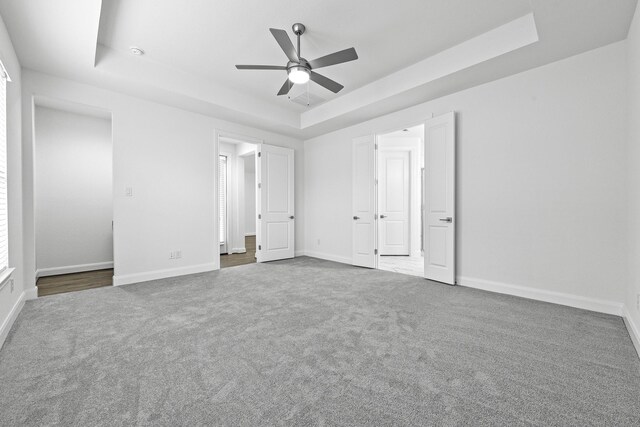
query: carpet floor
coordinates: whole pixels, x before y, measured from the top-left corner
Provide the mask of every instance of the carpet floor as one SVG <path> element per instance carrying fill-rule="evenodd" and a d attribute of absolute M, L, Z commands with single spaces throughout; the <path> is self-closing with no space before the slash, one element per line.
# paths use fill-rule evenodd
<path fill-rule="evenodd" d="M 640 363 L 621 318 L 603 314 L 460 287 L 452 287 L 394 273 L 355 268 L 340 264 L 303 257 L 280 262 L 233 267 L 215 272 L 112 288 L 103 288 L 53 296 L 27 302 L 0 353 L 0 425 L 118 426 L 123 425 L 456 425 L 640 425 Z"/>

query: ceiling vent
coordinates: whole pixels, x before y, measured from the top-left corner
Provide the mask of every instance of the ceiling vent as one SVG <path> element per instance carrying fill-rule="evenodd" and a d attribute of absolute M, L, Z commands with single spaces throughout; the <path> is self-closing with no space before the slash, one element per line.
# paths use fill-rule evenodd
<path fill-rule="evenodd" d="M 317 106 L 327 100 L 319 96 L 311 93 L 304 92 L 294 97 L 290 98 L 291 102 L 307 107 L 310 106 Z"/>

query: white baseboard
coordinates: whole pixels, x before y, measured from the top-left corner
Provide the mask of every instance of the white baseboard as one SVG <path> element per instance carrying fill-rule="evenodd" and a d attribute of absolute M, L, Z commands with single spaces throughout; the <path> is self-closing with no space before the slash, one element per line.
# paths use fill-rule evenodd
<path fill-rule="evenodd" d="M 246 248 L 232 248 L 231 251 L 231 253 L 247 253 Z"/>
<path fill-rule="evenodd" d="M 250 233 L 245 233 L 245 237 L 256 236 L 256 233 L 254 232 Z"/>
<path fill-rule="evenodd" d="M 8 315 L 3 321 L 0 327 L 0 349 L 1 349 L 8 335 L 10 330 L 18 316 L 23 307 L 25 303 L 25 294 L 23 291 L 15 303 Z"/>
<path fill-rule="evenodd" d="M 562 305 L 619 316 L 623 316 L 623 304 L 613 301 L 591 298 L 575 295 L 510 284 L 466 277 L 458 277 L 458 285 L 489 291 L 516 296 Z"/>
<path fill-rule="evenodd" d="M 27 300 L 33 300 L 38 298 L 38 291 L 36 286 L 33 286 L 33 287 L 24 291 L 26 301 Z"/>
<path fill-rule="evenodd" d="M 304 251 L 304 255 L 311 257 L 342 263 L 352 265 L 352 259 L 350 258 L 324 253 L 313 251 Z"/>
<path fill-rule="evenodd" d="M 52 276 L 57 275 L 74 273 L 97 270 L 113 268 L 113 261 L 109 261 L 107 262 L 103 262 L 86 264 L 65 266 L 59 267 L 44 268 L 36 270 L 36 281 L 39 277 Z"/>
<path fill-rule="evenodd" d="M 629 309 L 625 304 L 624 309 L 624 315 L 623 317 L 628 331 L 634 346 L 639 357 L 640 357 L 640 325 L 635 324 L 633 319 L 629 311 Z"/>
<path fill-rule="evenodd" d="M 124 275 L 113 276 L 113 286 L 120 286 L 129 284 L 161 279 L 166 278 L 205 272 L 211 271 L 219 269 L 216 263 L 209 263 L 205 264 L 169 269 L 158 270 L 147 272 Z"/>

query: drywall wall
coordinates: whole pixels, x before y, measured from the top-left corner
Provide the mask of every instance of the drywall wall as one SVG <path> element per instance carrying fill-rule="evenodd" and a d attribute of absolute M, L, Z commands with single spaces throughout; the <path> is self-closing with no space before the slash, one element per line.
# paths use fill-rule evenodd
<path fill-rule="evenodd" d="M 242 157 L 244 160 L 244 194 L 245 230 L 245 235 L 255 235 L 256 231 L 256 186 L 255 163 L 255 156 L 248 156 L 246 157 Z"/>
<path fill-rule="evenodd" d="M 25 229 L 25 286 L 33 288 L 35 284 L 35 251 L 33 231 L 33 179 L 32 96 L 43 96 L 105 109 L 112 112 L 114 217 L 114 247 L 115 285 L 204 271 L 218 268 L 217 194 L 215 184 L 217 172 L 217 160 L 214 141 L 216 130 L 259 139 L 269 144 L 295 148 L 296 158 L 296 218 L 296 247 L 302 249 L 304 220 L 302 189 L 304 176 L 303 146 L 299 140 L 147 101 L 110 91 L 24 69 L 23 77 L 24 201 Z M 170 252 L 179 250 L 183 253 L 181 259 L 169 259 Z M 128 186 L 133 190 L 133 197 L 126 197 L 125 190 Z"/>
<path fill-rule="evenodd" d="M 36 106 L 34 123 L 35 149 L 36 268 L 40 276 L 104 268 L 109 268 L 113 262 L 113 243 L 112 221 L 113 213 L 111 120 Z"/>
<path fill-rule="evenodd" d="M 620 311 L 625 292 L 624 285 L 627 276 L 626 197 L 626 73 L 626 43 L 620 42 L 529 71 L 467 90 L 328 134 L 305 141 L 306 249 L 308 254 L 346 262 L 351 260 L 352 199 L 351 194 L 351 138 L 414 125 L 427 118 L 450 111 L 457 111 L 457 274 L 463 284 L 478 283 L 527 287 L 550 296 L 560 293 L 573 296 L 606 311 Z"/>
<path fill-rule="evenodd" d="M 16 55 L 4 22 L 0 16 L 0 60 L 7 71 L 11 80 L 6 87 L 7 92 L 6 103 L 8 188 L 9 242 L 9 266 L 15 269 L 12 275 L 13 287 L 8 283 L 0 289 L 0 347 L 2 346 L 12 324 L 24 303 L 25 297 L 33 295 L 33 292 L 26 294 L 24 285 L 23 244 L 22 193 L 22 158 L 21 89 L 22 85 L 21 68 Z"/>
<path fill-rule="evenodd" d="M 628 79 L 628 99 L 629 103 L 628 118 L 628 178 L 629 186 L 628 191 L 629 249 L 629 279 L 625 301 L 627 319 L 635 336 L 635 343 L 640 355 L 640 219 L 640 8 L 637 8 L 629 33 L 627 43 Z"/>

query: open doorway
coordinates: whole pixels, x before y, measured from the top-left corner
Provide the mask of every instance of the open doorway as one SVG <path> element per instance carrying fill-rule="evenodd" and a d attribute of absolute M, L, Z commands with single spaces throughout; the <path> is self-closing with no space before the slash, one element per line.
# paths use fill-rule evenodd
<path fill-rule="evenodd" d="M 257 187 L 256 170 L 257 156 L 259 144 L 243 137 L 218 135 L 219 157 L 219 186 L 218 190 L 219 212 L 220 268 L 256 263 L 256 235 L 257 225 L 256 202 Z"/>
<path fill-rule="evenodd" d="M 378 237 L 378 260 L 377 264 L 379 269 L 417 276 L 424 276 L 423 222 L 422 216 L 424 203 L 423 197 L 424 173 L 424 124 L 377 136 L 377 167 L 378 183 L 377 187 Z"/>
<path fill-rule="evenodd" d="M 35 102 L 34 118 L 35 170 L 35 207 L 36 283 L 39 296 L 43 296 L 112 285 L 114 263 L 113 250 L 113 224 L 112 121 L 110 112 L 57 100 L 37 98 Z"/>

